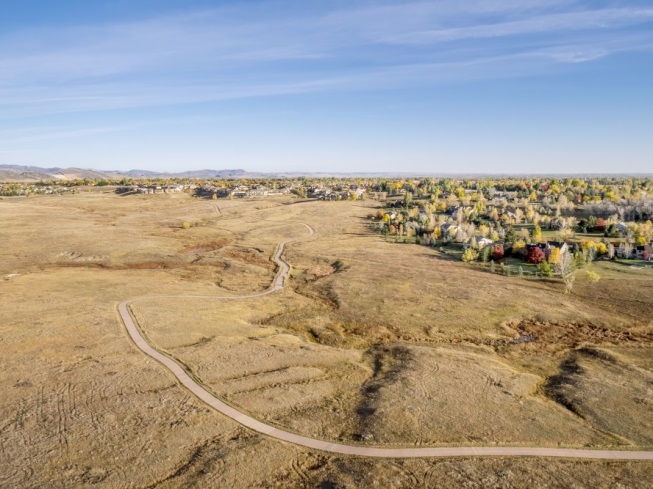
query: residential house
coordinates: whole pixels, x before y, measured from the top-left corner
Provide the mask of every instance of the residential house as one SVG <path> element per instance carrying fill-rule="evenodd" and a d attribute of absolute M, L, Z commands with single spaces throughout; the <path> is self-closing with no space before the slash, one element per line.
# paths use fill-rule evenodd
<path fill-rule="evenodd" d="M 653 256 L 653 244 L 648 244 L 646 245 L 640 245 L 636 247 L 634 251 L 636 259 L 646 259 L 650 260 Z"/>
<path fill-rule="evenodd" d="M 458 226 L 452 223 L 445 223 L 440 227 L 441 231 L 441 236 L 443 237 L 447 237 L 447 236 L 451 237 L 455 236 L 456 233 L 458 229 Z"/>
<path fill-rule="evenodd" d="M 616 248 L 615 252 L 618 257 L 624 259 L 631 259 L 636 258 L 637 254 L 637 247 L 633 245 L 626 242 L 622 242 Z"/>
<path fill-rule="evenodd" d="M 527 245 L 527 250 L 536 247 L 540 248 L 544 253 L 547 260 L 548 260 L 551 253 L 554 248 L 559 249 L 561 254 L 563 254 L 569 251 L 569 245 L 565 242 L 549 241 L 545 243 L 540 243 L 529 245 Z"/>
<path fill-rule="evenodd" d="M 247 192 L 249 191 L 249 187 L 247 186 L 241 185 L 233 188 L 229 193 L 230 197 L 238 198 L 242 198 L 247 197 Z"/>
<path fill-rule="evenodd" d="M 495 243 L 491 240 L 481 236 L 474 236 L 468 240 L 463 246 L 466 248 L 472 246 L 478 249 L 482 249 Z"/>
<path fill-rule="evenodd" d="M 246 196 L 251 198 L 252 197 L 263 197 L 268 195 L 269 191 L 266 186 L 258 186 L 253 188 L 246 191 Z"/>
<path fill-rule="evenodd" d="M 559 248 L 561 255 L 569 251 L 569 247 L 566 242 L 548 241 L 544 247 L 544 251 L 547 258 L 548 259 L 551 252 L 554 248 Z"/>

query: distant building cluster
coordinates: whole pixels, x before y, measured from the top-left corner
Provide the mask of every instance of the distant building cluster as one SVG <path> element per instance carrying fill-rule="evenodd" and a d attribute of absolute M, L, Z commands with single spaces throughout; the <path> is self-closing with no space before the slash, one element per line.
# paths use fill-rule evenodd
<path fill-rule="evenodd" d="M 166 184 L 162 185 L 152 184 L 133 184 L 135 185 L 120 186 L 116 189 L 116 193 L 123 194 L 127 193 L 146 194 L 164 194 L 181 192 L 194 189 L 198 186 L 194 184 Z"/>
<path fill-rule="evenodd" d="M 293 189 L 292 186 L 272 187 L 261 185 L 255 185 L 251 186 L 245 185 L 235 185 L 231 187 L 218 187 L 212 184 L 208 184 L 197 189 L 197 194 L 204 197 L 229 198 L 244 198 L 267 197 L 289 195 Z"/>
<path fill-rule="evenodd" d="M 65 185 L 45 185 L 29 183 L 15 183 L 1 184 L 0 182 L 0 196 L 18 196 L 41 195 L 61 194 L 73 191 L 74 193 L 74 189 Z"/>
<path fill-rule="evenodd" d="M 366 193 L 367 189 L 361 186 L 349 185 L 326 185 L 324 186 L 319 185 L 315 186 L 312 186 L 307 189 L 306 196 L 309 198 L 314 198 L 320 200 L 329 200 L 333 201 L 340 200 L 354 200 L 362 197 Z"/>
<path fill-rule="evenodd" d="M 220 187 L 213 184 L 209 184 L 199 187 L 196 192 L 200 196 L 204 197 L 229 198 L 249 198 L 282 196 L 284 195 L 295 194 L 301 197 L 320 200 L 348 200 L 359 198 L 366 192 L 366 188 L 357 186 L 349 186 L 340 184 L 310 185 L 304 185 L 301 183 L 293 182 L 280 186 L 252 185 L 237 184 L 232 186 L 224 186 Z"/>

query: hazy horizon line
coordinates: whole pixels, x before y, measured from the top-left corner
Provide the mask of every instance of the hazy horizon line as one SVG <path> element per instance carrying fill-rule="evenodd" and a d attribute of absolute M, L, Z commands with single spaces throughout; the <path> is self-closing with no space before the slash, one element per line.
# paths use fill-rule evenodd
<path fill-rule="evenodd" d="M 227 172 L 241 172 L 242 178 L 284 178 L 284 174 L 290 177 L 294 176 L 351 177 L 363 176 L 374 177 L 416 177 L 446 177 L 450 178 L 459 177 L 578 177 L 610 177 L 614 178 L 623 177 L 653 177 L 653 172 L 526 172 L 456 172 L 436 171 L 432 172 L 416 171 L 402 171 L 398 172 L 388 171 L 373 172 L 369 171 L 339 171 L 317 170 L 309 171 L 293 170 L 251 171 L 240 168 L 227 168 L 217 169 L 205 168 L 176 171 L 143 170 L 137 168 L 129 170 L 112 170 L 87 167 L 43 167 L 22 165 L 0 164 L 0 169 L 6 168 L 17 172 L 34 171 L 52 172 L 56 171 L 75 170 L 90 171 L 99 173 L 129 176 L 133 178 L 150 176 L 152 178 L 180 175 L 189 173 L 208 172 L 222 173 Z M 216 176 L 212 177 L 188 176 L 188 178 L 207 179 L 238 179 L 240 175 L 226 176 Z M 134 172 L 143 172 L 145 175 L 127 175 Z"/>

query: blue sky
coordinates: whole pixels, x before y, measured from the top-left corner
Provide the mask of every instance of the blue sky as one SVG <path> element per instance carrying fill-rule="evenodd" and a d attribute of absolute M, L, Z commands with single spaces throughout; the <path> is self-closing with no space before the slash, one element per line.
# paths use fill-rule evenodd
<path fill-rule="evenodd" d="M 425 172 L 653 172 L 653 4 L 648 0 L 584 0 L 322 1 L 93 0 L 59 1 L 0 1 L 0 163 L 121 169 L 183 170 L 206 168 L 242 168 L 252 171 L 402 171 Z"/>

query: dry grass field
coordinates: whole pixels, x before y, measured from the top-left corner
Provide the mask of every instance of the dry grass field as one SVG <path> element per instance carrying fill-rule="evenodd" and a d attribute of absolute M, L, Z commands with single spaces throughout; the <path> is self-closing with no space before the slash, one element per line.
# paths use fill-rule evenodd
<path fill-rule="evenodd" d="M 186 298 L 142 300 L 131 307 L 149 341 L 181 362 L 216 395 L 256 418 L 306 436 L 372 446 L 520 445 L 524 446 L 653 449 L 653 272 L 600 261 L 591 266 L 603 279 L 596 285 L 580 274 L 572 294 L 564 295 L 560 283 L 501 276 L 451 259 L 431 248 L 388 242 L 368 229 L 367 214 L 374 212 L 375 202 L 303 202 L 288 198 L 213 202 L 182 195 L 120 196 L 95 191 L 62 197 L 12 198 L 0 203 L 0 487 L 127 487 L 150 488 L 201 487 L 411 488 L 416 487 L 651 487 L 653 463 L 517 458 L 483 458 L 380 460 L 331 455 L 300 448 L 253 433 L 207 407 L 178 384 L 172 374 L 133 346 L 117 314 L 117 303 L 130 297 L 163 295 L 231 295 L 261 292 L 269 286 L 276 271 L 270 259 L 280 241 L 306 236 L 302 221 L 315 228 L 315 236 L 289 243 L 283 256 L 293 267 L 284 291 L 264 297 L 230 301 Z M 535 337 L 531 343 L 514 342 L 521 334 Z"/>

